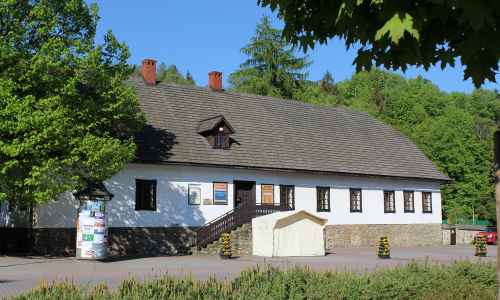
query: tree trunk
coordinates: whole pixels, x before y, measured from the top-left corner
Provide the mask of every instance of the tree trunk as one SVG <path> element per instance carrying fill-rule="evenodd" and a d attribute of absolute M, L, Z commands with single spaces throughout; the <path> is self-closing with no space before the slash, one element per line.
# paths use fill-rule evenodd
<path fill-rule="evenodd" d="M 495 139 L 494 148 L 494 159 L 495 165 L 494 163 L 495 171 L 495 188 L 496 210 L 496 218 L 497 236 L 499 236 L 500 214 L 500 130 L 496 130 L 494 138 Z M 500 300 L 500 247 L 497 247 L 497 266 L 496 270 L 497 276 L 497 300 Z"/>

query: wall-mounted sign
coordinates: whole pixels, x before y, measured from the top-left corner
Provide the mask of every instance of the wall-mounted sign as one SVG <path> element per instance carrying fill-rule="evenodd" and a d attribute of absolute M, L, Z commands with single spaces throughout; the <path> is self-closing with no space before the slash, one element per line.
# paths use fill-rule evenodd
<path fill-rule="evenodd" d="M 228 194 L 228 184 L 226 183 L 216 182 L 213 184 L 214 194 L 214 204 L 227 204 Z"/>
<path fill-rule="evenodd" d="M 190 184 L 188 186 L 188 204 L 191 205 L 200 205 L 201 203 L 201 194 L 202 192 L 201 187 L 200 185 Z"/>
<path fill-rule="evenodd" d="M 262 184 L 261 187 L 261 203 L 264 204 L 274 204 L 274 185 L 270 184 Z"/>

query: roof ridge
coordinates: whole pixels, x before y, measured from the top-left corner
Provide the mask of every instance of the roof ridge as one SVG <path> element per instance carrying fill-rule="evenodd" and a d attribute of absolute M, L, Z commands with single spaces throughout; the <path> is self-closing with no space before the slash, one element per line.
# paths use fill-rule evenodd
<path fill-rule="evenodd" d="M 238 96 L 249 97 L 256 99 L 266 99 L 278 102 L 288 102 L 288 103 L 322 110 L 343 111 L 352 113 L 356 113 L 365 115 L 369 115 L 368 113 L 344 106 L 330 106 L 310 103 L 298 100 L 265 95 L 261 95 L 235 91 L 231 90 L 213 91 L 207 87 L 203 87 L 196 85 L 190 85 L 180 84 L 172 82 L 159 82 L 155 87 L 163 88 L 171 86 L 172 87 L 177 87 L 183 89 L 196 90 L 204 92 Z M 135 80 L 139 82 L 139 80 Z"/>

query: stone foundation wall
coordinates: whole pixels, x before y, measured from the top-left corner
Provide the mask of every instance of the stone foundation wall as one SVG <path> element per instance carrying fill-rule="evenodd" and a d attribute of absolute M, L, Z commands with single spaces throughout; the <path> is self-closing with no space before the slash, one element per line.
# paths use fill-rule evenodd
<path fill-rule="evenodd" d="M 335 248 L 364 247 L 373 247 L 377 244 L 381 236 L 387 236 L 391 246 L 414 246 L 437 245 L 442 245 L 442 233 L 441 224 L 358 224 L 354 225 L 327 225 L 325 228 L 325 242 L 327 251 L 331 251 Z"/>
<path fill-rule="evenodd" d="M 196 243 L 196 228 L 192 227 L 167 227 L 163 228 L 153 227 L 133 227 L 129 228 L 122 227 L 118 228 L 108 228 L 109 256 L 145 256 L 168 255 L 182 255 L 190 253 L 190 248 Z M 59 256 L 75 256 L 76 248 L 76 228 L 37 228 L 33 230 L 33 246 L 31 249 L 32 254 Z"/>
<path fill-rule="evenodd" d="M 457 245 L 466 244 L 472 244 L 474 237 L 480 232 L 485 230 L 463 229 L 461 229 L 457 228 L 455 232 L 456 232 L 456 243 Z M 451 245 L 451 230 L 448 228 L 443 228 L 442 232 L 443 244 L 446 245 Z"/>
<path fill-rule="evenodd" d="M 167 227 L 163 228 L 151 227 L 138 227 L 136 228 L 110 228 L 108 240 L 109 244 L 110 255 L 114 256 L 135 255 L 144 255 L 148 256 L 161 255 L 180 255 L 189 254 L 191 248 L 196 242 L 196 228 L 192 227 Z"/>
<path fill-rule="evenodd" d="M 33 246 L 32 250 L 34 254 L 40 255 L 61 256 L 75 256 L 76 248 L 76 228 L 34 228 L 33 231 L 34 238 L 33 239 Z"/>
<path fill-rule="evenodd" d="M 252 255 L 252 224 L 243 224 L 243 225 L 231 231 L 230 235 L 231 237 L 231 243 L 232 253 L 234 256 L 247 255 Z M 219 240 L 215 241 L 199 251 L 193 247 L 193 253 L 205 255 L 218 255 L 222 246 L 222 241 L 220 237 Z"/>
<path fill-rule="evenodd" d="M 30 232 L 29 228 L 18 228 L 4 227 L 0 227 L 0 254 L 21 254 L 29 252 L 31 247 L 30 240 Z"/>

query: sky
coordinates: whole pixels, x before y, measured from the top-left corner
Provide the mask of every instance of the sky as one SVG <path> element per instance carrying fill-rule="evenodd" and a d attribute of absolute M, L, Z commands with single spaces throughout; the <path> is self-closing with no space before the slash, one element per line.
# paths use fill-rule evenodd
<path fill-rule="evenodd" d="M 228 1 L 158 0 L 142 1 L 94 0 L 99 6 L 101 19 L 98 27 L 97 40 L 102 42 L 102 37 L 107 30 L 111 30 L 120 41 L 126 42 L 131 52 L 130 63 L 139 64 L 145 58 L 153 58 L 168 65 L 175 64 L 181 72 L 191 72 L 198 86 L 207 86 L 208 72 L 215 70 L 223 72 L 223 77 L 226 81 L 229 74 L 236 70 L 246 58 L 239 50 L 247 44 L 254 33 L 257 22 L 265 15 L 271 17 L 275 27 L 282 28 L 283 24 L 269 8 L 262 8 L 257 5 L 257 0 L 243 1 Z M 352 63 L 357 49 L 346 50 L 342 40 L 333 39 L 326 45 L 319 45 L 306 53 L 313 62 L 309 69 L 309 80 L 319 80 L 328 69 L 337 82 L 350 78 L 356 70 Z M 420 68 L 411 68 L 402 75 L 408 78 L 414 78 L 419 75 L 433 82 L 445 91 L 471 92 L 474 88 L 471 80 L 463 81 L 463 67 L 458 63 L 454 68 L 441 69 L 437 67 L 426 71 Z M 500 74 L 496 74 L 497 83 L 488 82 L 482 87 L 489 89 L 500 89 Z"/>

